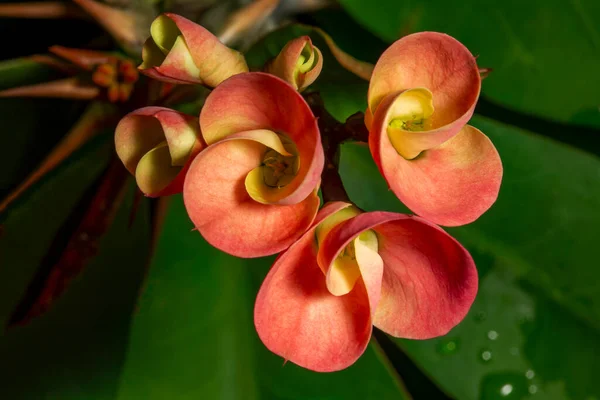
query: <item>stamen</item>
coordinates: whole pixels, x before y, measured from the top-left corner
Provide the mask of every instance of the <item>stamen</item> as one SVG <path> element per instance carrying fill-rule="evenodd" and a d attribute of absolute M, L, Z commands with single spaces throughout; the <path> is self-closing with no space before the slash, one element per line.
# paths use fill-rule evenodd
<path fill-rule="evenodd" d="M 280 188 L 284 187 L 292 181 L 298 170 L 298 159 L 296 152 L 295 145 L 288 138 L 287 140 L 280 135 L 285 149 L 293 155 L 289 156 L 285 156 L 272 149 L 268 150 L 264 155 L 262 164 L 263 168 L 263 181 L 265 185 L 271 188 Z"/>
<path fill-rule="evenodd" d="M 410 89 L 401 94 L 394 102 L 392 112 L 394 116 L 388 127 L 410 131 L 423 131 L 431 128 L 431 117 L 434 111 L 432 93 L 428 90 L 424 88 L 418 88 L 414 89 Z"/>
<path fill-rule="evenodd" d="M 432 93 L 427 88 L 416 88 L 407 90 L 396 97 L 389 111 L 392 117 L 387 128 L 388 136 L 392 145 L 399 154 L 408 160 L 413 159 L 419 155 L 423 149 L 419 144 L 419 139 L 425 137 L 422 133 L 414 134 L 408 132 L 429 132 L 434 126 L 434 120 L 433 116 L 434 110 Z"/>
<path fill-rule="evenodd" d="M 349 260 L 356 261 L 356 253 L 354 243 L 354 241 L 353 241 L 347 245 L 340 254 L 339 257 L 344 258 L 348 258 Z"/>
<path fill-rule="evenodd" d="M 395 119 L 390 123 L 390 127 L 394 128 L 398 128 L 407 131 L 423 131 L 428 130 L 431 124 L 430 121 L 425 118 L 422 114 L 413 114 L 410 116 L 403 116 L 405 117 Z"/>

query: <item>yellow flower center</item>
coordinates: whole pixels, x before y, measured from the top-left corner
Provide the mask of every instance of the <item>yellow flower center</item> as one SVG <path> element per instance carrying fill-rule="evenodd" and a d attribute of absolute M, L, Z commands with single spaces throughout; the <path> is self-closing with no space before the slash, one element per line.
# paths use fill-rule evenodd
<path fill-rule="evenodd" d="M 318 259 L 319 266 L 327 276 L 327 285 L 328 289 L 333 295 L 340 296 L 349 293 L 354 287 L 361 274 L 359 265 L 367 266 L 374 259 L 380 259 L 378 252 L 378 239 L 376 233 L 371 230 L 363 232 L 346 245 L 330 265 L 323 265 L 323 260 Z M 325 238 L 331 231 L 336 226 L 347 220 L 352 218 L 361 213 L 355 206 L 349 206 L 331 215 L 321 222 L 315 231 L 318 246 L 321 246 Z"/>
<path fill-rule="evenodd" d="M 427 88 L 416 88 L 407 90 L 400 94 L 394 101 L 390 109 L 391 117 L 387 129 L 388 136 L 392 145 L 399 154 L 409 160 L 417 157 L 422 150 L 422 143 L 428 140 L 427 133 L 414 133 L 417 132 L 425 132 L 432 129 L 432 117 L 434 110 L 432 94 Z"/>
<path fill-rule="evenodd" d="M 313 51 L 312 47 L 308 42 L 303 49 L 297 61 L 296 66 L 296 72 L 297 74 L 301 73 L 305 73 L 312 69 L 316 64 L 318 56 L 315 51 Z"/>
<path fill-rule="evenodd" d="M 300 161 L 298 152 L 295 143 L 284 134 L 278 134 L 272 131 L 263 131 L 266 147 L 260 165 L 248 173 L 245 180 L 245 186 L 247 191 L 251 198 L 260 203 L 267 204 L 271 204 L 276 203 L 293 192 L 298 185 L 293 183 L 298 173 L 300 165 Z"/>
<path fill-rule="evenodd" d="M 293 155 L 289 156 L 285 156 L 272 149 L 267 150 L 263 158 L 262 167 L 263 165 L 263 181 L 268 187 L 275 188 L 281 188 L 289 184 L 296 175 L 298 170 L 299 164 L 297 155 L 294 155 L 295 147 L 292 143 L 283 143 L 286 150 Z"/>
<path fill-rule="evenodd" d="M 408 90 L 401 94 L 396 100 L 393 105 L 392 113 L 394 116 L 389 125 L 392 128 L 408 131 L 424 131 L 431 128 L 431 117 L 434 110 L 432 98 L 432 94 L 428 89 L 422 88 Z"/>

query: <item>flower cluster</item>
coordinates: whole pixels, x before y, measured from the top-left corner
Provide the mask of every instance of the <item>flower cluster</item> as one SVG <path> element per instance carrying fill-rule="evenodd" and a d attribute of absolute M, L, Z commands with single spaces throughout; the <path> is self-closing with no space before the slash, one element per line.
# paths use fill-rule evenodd
<path fill-rule="evenodd" d="M 475 265 L 468 251 L 436 224 L 450 226 L 472 222 L 490 207 L 498 195 L 502 173 L 500 158 L 489 138 L 468 124 L 479 95 L 481 80 L 474 56 L 460 43 L 447 35 L 432 32 L 416 33 L 400 39 L 385 51 L 371 73 L 365 122 L 371 154 L 391 189 L 417 216 L 386 212 L 364 212 L 348 201 L 329 201 L 320 209 L 319 193 L 325 160 L 318 122 L 301 92 L 316 80 L 323 66 L 323 56 L 306 35 L 292 40 L 259 72 L 249 72 L 243 55 L 223 45 L 209 31 L 180 16 L 164 13 L 153 22 L 139 71 L 155 79 L 178 84 L 199 84 L 212 88 L 198 117 L 159 107 L 144 107 L 125 116 L 116 128 L 115 138 L 117 153 L 146 196 L 154 197 L 183 192 L 185 207 L 198 232 L 216 248 L 239 257 L 258 257 L 280 253 L 262 285 L 256 299 L 254 319 L 259 337 L 271 351 L 303 367 L 317 371 L 334 371 L 348 367 L 365 351 L 374 325 L 392 336 L 422 340 L 445 334 L 463 319 L 475 298 L 478 283 Z M 347 65 L 359 63 L 337 48 L 335 52 Z"/>

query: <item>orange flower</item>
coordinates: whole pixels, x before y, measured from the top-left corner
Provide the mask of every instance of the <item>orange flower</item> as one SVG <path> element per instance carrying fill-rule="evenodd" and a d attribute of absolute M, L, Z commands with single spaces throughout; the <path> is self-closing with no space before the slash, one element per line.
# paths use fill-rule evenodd
<path fill-rule="evenodd" d="M 221 83 L 208 97 L 200 115 L 200 125 L 204 139 L 209 146 L 193 162 L 186 177 L 183 194 L 188 213 L 198 230 L 212 245 L 228 253 L 242 257 L 257 257 L 276 253 L 288 247 L 311 225 L 319 206 L 318 189 L 324 162 L 319 130 L 314 116 L 302 96 L 289 84 L 272 75 L 257 72 L 236 75 Z"/>
<path fill-rule="evenodd" d="M 278 257 L 262 285 L 257 297 L 254 314 L 255 325 L 260 338 L 271 351 L 301 366 L 315 371 L 326 372 L 344 369 L 354 363 L 364 351 L 370 340 L 373 325 L 396 338 L 426 339 L 444 335 L 464 318 L 472 304 L 477 292 L 477 271 L 470 255 L 460 244 L 440 228 L 421 218 L 389 212 L 362 213 L 355 207 L 345 202 L 334 202 L 326 205 L 319 213 L 313 225 L 299 240 Z"/>
<path fill-rule="evenodd" d="M 394 192 L 411 210 L 435 223 L 448 226 L 462 225 L 474 221 L 494 203 L 498 195 L 502 176 L 502 166 L 498 153 L 489 139 L 477 129 L 466 124 L 472 115 L 480 92 L 481 80 L 475 58 L 460 42 L 447 35 L 434 32 L 421 32 L 404 37 L 393 44 L 384 52 L 375 66 L 369 88 L 368 105 L 365 121 L 370 130 L 369 141 L 371 152 L 381 172 Z"/>
<path fill-rule="evenodd" d="M 115 142 L 117 154 L 131 174 L 135 176 L 139 188 L 146 196 L 153 197 L 163 196 L 181 192 L 185 175 L 193 159 L 206 145 L 201 136 L 197 118 L 162 107 L 146 107 L 134 111 L 125 116 L 119 123 L 115 132 Z"/>
<path fill-rule="evenodd" d="M 301 92 L 316 80 L 322 70 L 323 62 L 323 57 L 319 49 L 313 45 L 309 36 L 302 36 L 288 42 L 275 59 L 267 65 L 266 71 L 275 75 L 283 79 L 289 83 L 296 89 Z"/>
<path fill-rule="evenodd" d="M 182 84 L 188 83 L 204 84 L 213 88 L 230 76 L 248 71 L 244 56 L 240 53 L 224 45 L 211 33 L 201 26 L 185 18 L 175 14 L 166 13 L 157 17 L 151 25 L 151 36 L 144 45 L 142 54 L 143 62 L 139 67 L 142 73 L 150 77 L 163 81 Z"/>

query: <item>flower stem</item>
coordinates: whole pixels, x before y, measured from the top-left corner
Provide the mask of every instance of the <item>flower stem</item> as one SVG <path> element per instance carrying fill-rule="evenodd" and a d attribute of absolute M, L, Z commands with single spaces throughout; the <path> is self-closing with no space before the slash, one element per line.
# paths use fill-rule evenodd
<path fill-rule="evenodd" d="M 368 131 L 363 123 L 364 117 L 362 113 L 357 113 L 349 117 L 345 123 L 340 123 L 325 109 L 323 101 L 318 93 L 309 93 L 305 97 L 318 121 L 318 123 L 321 134 L 325 158 L 325 165 L 322 176 L 321 188 L 324 202 L 337 201 L 351 202 L 343 185 L 339 171 L 340 145 L 344 142 L 349 140 L 365 142 L 368 141 Z"/>

